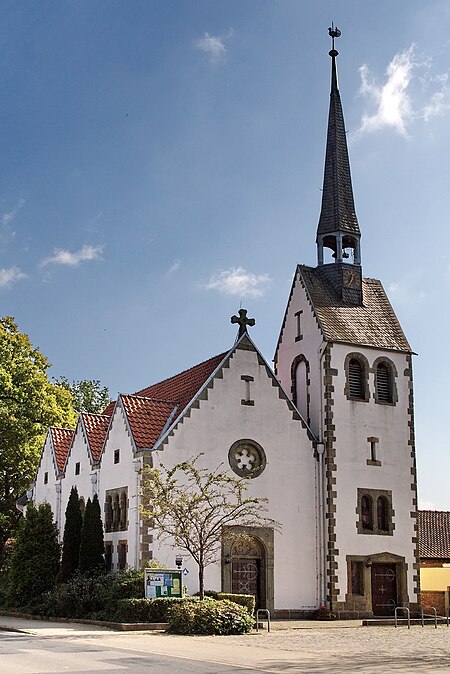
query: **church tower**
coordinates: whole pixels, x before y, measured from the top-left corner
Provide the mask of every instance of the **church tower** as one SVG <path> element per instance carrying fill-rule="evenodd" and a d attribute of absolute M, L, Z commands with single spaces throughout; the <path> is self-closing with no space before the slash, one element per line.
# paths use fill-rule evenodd
<path fill-rule="evenodd" d="M 417 546 L 417 506 L 412 373 L 412 351 L 380 281 L 362 277 L 360 238 L 361 234 L 355 209 L 345 128 L 338 83 L 335 42 L 341 31 L 333 27 L 328 30 L 332 39 L 331 60 L 331 86 L 322 201 L 316 240 L 318 259 L 317 267 L 297 266 L 275 354 L 275 370 L 278 378 L 317 439 L 316 467 L 317 569 L 320 602 L 339 615 L 393 615 L 396 606 L 416 607 L 418 603 L 419 577 Z"/>

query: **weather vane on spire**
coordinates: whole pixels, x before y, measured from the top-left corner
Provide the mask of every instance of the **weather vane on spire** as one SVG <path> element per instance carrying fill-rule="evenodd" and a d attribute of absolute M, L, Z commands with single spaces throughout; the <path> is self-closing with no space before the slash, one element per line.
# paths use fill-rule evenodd
<path fill-rule="evenodd" d="M 338 55 L 338 53 L 336 49 L 335 48 L 335 38 L 337 38 L 341 36 L 341 31 L 336 27 L 334 27 L 334 23 L 332 21 L 332 26 L 328 28 L 329 35 L 332 39 L 332 49 L 329 53 L 330 56 L 334 57 Z"/>

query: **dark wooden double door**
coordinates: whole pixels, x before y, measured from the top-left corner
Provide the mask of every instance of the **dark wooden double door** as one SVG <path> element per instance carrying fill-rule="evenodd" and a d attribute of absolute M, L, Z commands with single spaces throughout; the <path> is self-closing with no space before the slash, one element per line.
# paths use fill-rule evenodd
<path fill-rule="evenodd" d="M 373 563 L 371 571 L 372 589 L 372 608 L 374 616 L 393 616 L 395 612 L 395 608 L 398 604 L 397 587 L 397 573 L 396 564 L 380 563 Z"/>
<path fill-rule="evenodd" d="M 260 558 L 240 557 L 233 557 L 232 562 L 232 593 L 237 594 L 249 594 L 255 596 L 256 604 L 256 609 L 264 606 L 262 599 L 262 566 L 263 560 Z"/>

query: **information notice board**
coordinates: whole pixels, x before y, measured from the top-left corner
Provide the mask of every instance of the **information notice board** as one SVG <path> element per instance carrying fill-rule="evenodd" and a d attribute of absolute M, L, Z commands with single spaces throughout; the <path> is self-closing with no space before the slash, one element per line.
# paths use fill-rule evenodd
<path fill-rule="evenodd" d="M 182 571 L 179 569 L 173 570 L 146 568 L 144 577 L 145 587 L 145 598 L 150 599 L 162 597 L 182 597 Z"/>

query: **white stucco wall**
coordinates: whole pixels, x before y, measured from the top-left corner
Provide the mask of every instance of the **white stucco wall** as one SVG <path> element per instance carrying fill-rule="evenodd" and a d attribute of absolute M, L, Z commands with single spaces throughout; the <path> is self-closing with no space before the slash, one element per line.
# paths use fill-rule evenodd
<path fill-rule="evenodd" d="M 116 407 L 101 459 L 98 492 L 102 515 L 104 522 L 104 507 L 107 490 L 127 487 L 128 499 L 128 508 L 127 529 L 123 531 L 105 532 L 105 543 L 113 542 L 113 569 L 117 568 L 118 561 L 117 546 L 119 541 L 126 541 L 128 546 L 127 555 L 127 567 L 139 567 L 140 538 L 139 525 L 140 520 L 139 509 L 139 490 L 138 483 L 139 473 L 135 470 L 141 466 L 141 460 L 135 459 L 132 442 L 124 418 L 122 409 L 119 404 Z M 115 449 L 120 449 L 120 456 L 119 463 L 114 464 L 114 453 Z"/>
<path fill-rule="evenodd" d="M 411 513 L 414 509 L 413 502 L 414 493 L 411 488 L 413 477 L 411 473 L 412 463 L 408 422 L 409 392 L 409 378 L 403 374 L 408 365 L 405 354 L 394 352 L 382 352 L 374 349 L 336 344 L 331 348 L 331 366 L 339 372 L 333 380 L 334 390 L 333 421 L 335 427 L 336 469 L 336 547 L 339 551 L 337 575 L 340 601 L 344 601 L 347 590 L 347 572 L 346 555 L 371 555 L 383 552 L 404 556 L 408 566 L 408 590 L 410 601 L 415 601 L 412 582 L 414 557 L 412 539 L 414 535 Z M 376 404 L 374 397 L 375 385 L 373 372 L 369 372 L 369 402 L 349 401 L 344 393 L 345 381 L 344 361 L 349 352 L 358 352 L 366 357 L 371 369 L 376 358 L 382 354 L 388 357 L 394 364 L 397 371 L 396 384 L 398 392 L 398 402 L 394 405 Z M 395 526 L 392 536 L 384 535 L 357 534 L 356 524 L 357 488 L 392 490 L 392 504 L 395 514 L 393 519 Z M 381 466 L 367 465 L 367 461 L 370 457 L 370 444 L 367 437 L 377 437 L 377 459 L 381 461 Z"/>
<path fill-rule="evenodd" d="M 282 336 L 277 352 L 277 376 L 285 390 L 291 398 L 291 370 L 292 364 L 297 356 L 304 355 L 309 364 L 310 370 L 310 427 L 316 437 L 320 437 L 321 427 L 321 407 L 322 393 L 320 385 L 320 359 L 323 340 L 318 324 L 297 273 L 295 286 L 287 310 L 287 314 Z M 297 331 L 297 319 L 295 314 L 301 310 L 301 340 L 296 341 Z"/>
<path fill-rule="evenodd" d="M 58 474 L 51 436 L 50 432 L 48 432 L 44 445 L 39 465 L 36 476 L 35 484 L 33 490 L 33 502 L 37 505 L 41 503 L 46 502 L 50 504 L 54 516 L 54 520 L 59 524 L 57 517 L 57 506 L 58 500 L 57 489 L 60 489 L 60 481 L 58 478 Z M 46 472 L 48 476 L 48 481 L 46 485 L 44 480 Z"/>
<path fill-rule="evenodd" d="M 297 609 L 317 607 L 316 528 L 314 481 L 315 462 L 312 455 L 312 445 L 300 421 L 294 421 L 286 400 L 280 399 L 278 387 L 273 385 L 264 366 L 259 364 L 256 352 L 238 349 L 231 359 L 229 368 L 223 368 L 223 378 L 217 378 L 212 389 L 208 389 L 208 396 L 177 429 L 163 450 L 155 453 L 155 466 L 160 461 L 167 467 L 204 452 L 198 464 L 212 469 L 222 463 L 228 468 L 228 452 L 232 444 L 242 438 L 252 439 L 263 447 L 268 462 L 263 474 L 249 482 L 250 494 L 269 498 L 269 516 L 282 524 L 282 533 L 275 532 L 275 572 L 274 583 L 275 609 Z M 173 568 L 176 550 L 156 542 L 154 548 L 154 556 L 161 563 Z M 219 562 L 206 569 L 205 588 L 210 589 L 221 589 L 221 566 Z M 185 579 L 190 593 L 198 591 L 197 566 L 184 555 L 183 565 L 189 572 Z M 245 387 L 240 375 L 249 375 L 255 379 L 251 384 L 251 397 L 254 401 L 254 406 L 241 405 Z"/>

